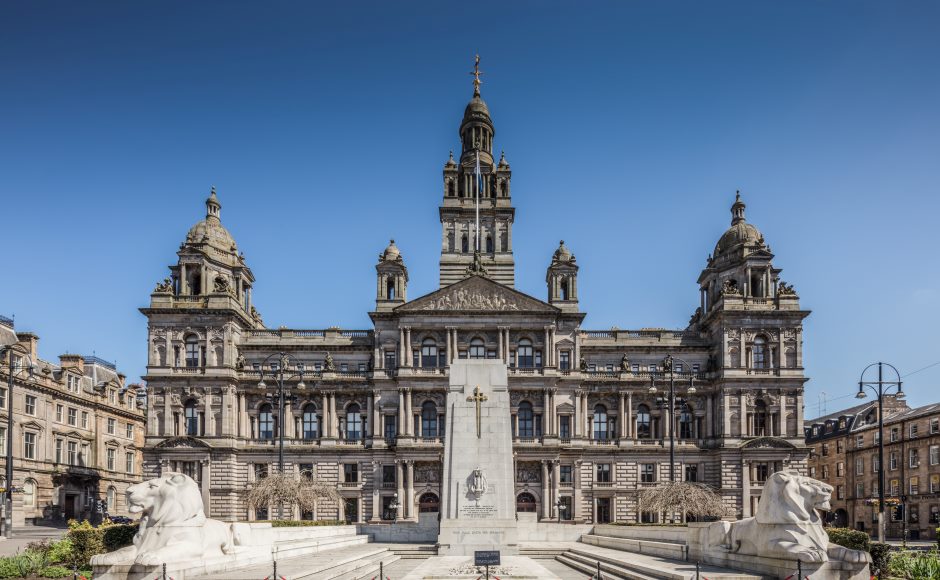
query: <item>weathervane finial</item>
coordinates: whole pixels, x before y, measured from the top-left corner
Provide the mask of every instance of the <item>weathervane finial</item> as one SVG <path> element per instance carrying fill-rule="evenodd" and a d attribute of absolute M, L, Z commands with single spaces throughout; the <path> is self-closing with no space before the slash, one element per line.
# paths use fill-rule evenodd
<path fill-rule="evenodd" d="M 477 96 L 481 93 L 479 89 L 481 83 L 480 76 L 485 74 L 479 70 L 480 56 L 477 54 L 475 58 L 474 70 L 468 74 L 474 76 L 473 84 L 474 86 L 474 95 Z"/>

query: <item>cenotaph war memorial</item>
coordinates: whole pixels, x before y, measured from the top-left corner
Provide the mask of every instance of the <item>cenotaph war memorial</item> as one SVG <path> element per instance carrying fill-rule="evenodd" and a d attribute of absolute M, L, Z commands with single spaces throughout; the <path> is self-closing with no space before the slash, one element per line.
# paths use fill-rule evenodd
<path fill-rule="evenodd" d="M 514 506 L 512 440 L 509 416 L 506 410 L 510 406 L 507 365 L 499 360 L 469 359 L 452 362 L 446 402 L 448 415 L 446 429 L 442 486 L 442 506 L 439 541 L 439 555 L 470 555 L 479 550 L 499 550 L 504 554 L 517 554 L 517 524 Z"/>

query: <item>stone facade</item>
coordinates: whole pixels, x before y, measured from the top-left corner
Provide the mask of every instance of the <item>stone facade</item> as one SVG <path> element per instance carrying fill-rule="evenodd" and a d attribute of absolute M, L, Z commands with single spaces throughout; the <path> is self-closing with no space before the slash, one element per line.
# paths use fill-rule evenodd
<path fill-rule="evenodd" d="M 515 290 L 511 229 L 514 218 L 508 161 L 493 157 L 494 125 L 477 86 L 460 125 L 461 155 L 444 163 L 440 219 L 442 230 L 439 291 L 408 300 L 408 269 L 394 241 L 378 257 L 372 329 L 267 329 L 250 301 L 254 278 L 236 244 L 221 223 L 219 202 L 214 190 L 207 201 L 207 216 L 190 230 L 167 279 L 158 285 L 142 313 L 148 317 L 148 428 L 144 467 L 149 477 L 168 469 L 182 469 L 201 482 L 214 518 L 235 519 L 270 517 L 245 506 L 244 489 L 275 465 L 282 409 L 286 469 L 337 483 L 348 502 L 297 516 L 379 522 L 391 516 L 416 522 L 420 511 L 437 511 L 449 367 L 456 358 L 492 358 L 509 364 L 510 405 L 504 414 L 514 436 L 516 508 L 543 519 L 556 517 L 556 501 L 567 507 L 561 515 L 577 521 L 638 521 L 637 491 L 669 479 L 669 406 L 665 395 L 672 377 L 679 399 L 674 416 L 677 479 L 692 479 L 712 485 L 745 517 L 754 511 L 763 476 L 783 467 L 804 471 L 808 454 L 803 441 L 802 321 L 807 315 L 792 287 L 781 282 L 769 247 L 758 230 L 746 221 L 740 196 L 732 205 L 732 225 L 721 237 L 699 277 L 700 302 L 686 329 L 589 330 L 583 329 L 577 259 L 562 242 L 547 267 L 545 301 Z M 273 368 L 283 369 L 291 396 L 279 410 Z M 480 236 L 476 234 L 476 191 L 480 189 Z M 404 500 L 396 512 L 387 508 L 395 493 Z M 663 368 L 668 354 L 674 366 Z"/>
<path fill-rule="evenodd" d="M 127 487 L 141 480 L 145 424 L 142 393 L 139 384 L 125 384 L 125 376 L 117 371 L 115 365 L 96 357 L 71 354 L 60 355 L 58 365 L 38 357 L 38 336 L 28 332 L 15 332 L 12 320 L 0 317 L 0 462 L 6 463 L 8 393 L 11 362 L 13 366 L 14 472 L 13 519 L 14 529 L 28 521 L 86 518 L 95 520 L 103 515 L 97 509 L 101 500 L 106 501 L 109 515 L 127 515 L 124 493 Z M 0 472 L 5 488 L 5 465 Z"/>
<path fill-rule="evenodd" d="M 886 502 L 885 533 L 887 539 L 937 539 L 936 529 L 940 524 L 940 403 L 911 409 L 904 401 L 887 395 L 884 399 L 884 428 L 885 498 L 898 502 L 897 507 Z M 877 504 L 879 479 L 878 464 L 878 406 L 876 400 L 809 421 L 806 426 L 806 442 L 811 448 L 809 467 L 810 475 L 833 486 L 834 490 L 829 521 L 831 525 L 859 529 L 877 536 Z"/>

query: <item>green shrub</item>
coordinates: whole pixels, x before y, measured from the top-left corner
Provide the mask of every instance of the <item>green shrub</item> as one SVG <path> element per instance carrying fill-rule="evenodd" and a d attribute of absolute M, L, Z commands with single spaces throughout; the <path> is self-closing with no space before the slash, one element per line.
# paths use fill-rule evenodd
<path fill-rule="evenodd" d="M 893 576 L 910 580 L 940 580 L 940 554 L 936 550 L 929 552 L 902 551 L 891 554 L 887 571 Z"/>
<path fill-rule="evenodd" d="M 137 533 L 139 524 L 113 524 L 100 527 L 103 552 L 110 552 L 129 545 L 133 542 L 133 536 Z"/>
<path fill-rule="evenodd" d="M 62 566 L 49 566 L 40 571 L 40 576 L 44 578 L 51 578 L 55 579 L 62 578 L 71 578 L 72 570 Z"/>
<path fill-rule="evenodd" d="M 72 557 L 72 542 L 68 537 L 64 537 L 56 541 L 52 542 L 50 546 L 48 561 L 52 564 L 66 564 L 71 563 Z"/>
<path fill-rule="evenodd" d="M 869 551 L 872 559 L 870 566 L 870 574 L 879 578 L 885 577 L 888 573 L 888 568 L 889 558 L 891 550 L 891 546 L 887 543 L 871 542 Z"/>
<path fill-rule="evenodd" d="M 266 523 L 270 523 L 272 527 L 299 527 L 322 526 L 346 525 L 346 521 L 336 520 L 273 520 Z"/>
<path fill-rule="evenodd" d="M 864 551 L 869 551 L 871 546 L 870 536 L 865 532 L 860 531 L 847 528 L 825 528 L 830 542 L 850 549 Z"/>
<path fill-rule="evenodd" d="M 104 552 L 100 529 L 95 528 L 86 520 L 80 523 L 72 520 L 69 523 L 69 531 L 67 536 L 72 544 L 71 557 L 71 561 L 66 564 L 81 567 L 85 567 L 89 565 L 90 557 Z"/>

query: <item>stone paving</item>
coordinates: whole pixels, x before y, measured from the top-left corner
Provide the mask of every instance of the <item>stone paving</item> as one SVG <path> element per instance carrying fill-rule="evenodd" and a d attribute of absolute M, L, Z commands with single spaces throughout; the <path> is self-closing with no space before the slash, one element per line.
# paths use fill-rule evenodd
<path fill-rule="evenodd" d="M 6 539 L 0 538 L 0 556 L 7 556 L 15 554 L 18 551 L 23 551 L 29 543 L 46 539 L 54 540 L 60 538 L 68 531 L 63 527 L 34 526 L 28 525 L 17 529 L 15 527 L 13 531 L 14 537 L 10 539 Z"/>

